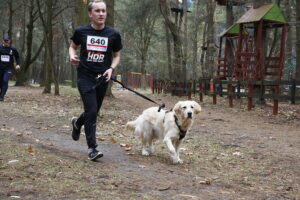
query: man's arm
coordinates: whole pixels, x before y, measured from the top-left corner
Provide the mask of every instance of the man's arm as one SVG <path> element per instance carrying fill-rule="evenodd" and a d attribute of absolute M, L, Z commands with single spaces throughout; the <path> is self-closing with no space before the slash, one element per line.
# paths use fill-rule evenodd
<path fill-rule="evenodd" d="M 121 56 L 121 51 L 116 51 L 118 52 L 113 52 L 113 58 L 112 63 L 109 69 L 105 71 L 103 75 L 106 79 L 107 83 L 109 81 L 112 75 L 113 70 L 115 69 L 120 62 Z"/>
<path fill-rule="evenodd" d="M 76 56 L 76 51 L 78 47 L 78 45 L 77 45 L 73 42 L 72 42 L 69 48 L 69 51 L 70 61 L 72 65 L 78 65 L 79 61 L 80 61 L 77 55 Z"/>
<path fill-rule="evenodd" d="M 16 61 L 16 65 L 15 69 L 18 70 L 20 69 L 20 59 L 18 51 L 15 49 L 14 50 L 14 56 Z"/>

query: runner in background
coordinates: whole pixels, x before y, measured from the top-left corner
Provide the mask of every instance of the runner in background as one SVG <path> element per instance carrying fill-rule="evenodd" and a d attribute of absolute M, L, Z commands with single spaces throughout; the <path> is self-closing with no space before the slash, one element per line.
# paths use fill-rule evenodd
<path fill-rule="evenodd" d="M 11 45 L 11 40 L 9 36 L 5 35 L 3 37 L 3 43 L 0 47 L 0 101 L 4 101 L 4 98 L 8 89 L 8 84 L 9 80 L 12 75 L 12 71 L 14 63 L 14 58 L 17 64 L 15 68 L 17 70 L 21 69 L 20 68 L 20 63 L 19 54 L 17 50 L 13 47 Z"/>

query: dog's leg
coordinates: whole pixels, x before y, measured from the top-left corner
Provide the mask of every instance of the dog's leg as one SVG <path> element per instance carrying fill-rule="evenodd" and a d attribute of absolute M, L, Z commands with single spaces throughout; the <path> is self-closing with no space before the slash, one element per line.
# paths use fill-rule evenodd
<path fill-rule="evenodd" d="M 183 163 L 183 162 L 179 157 L 179 152 L 180 146 L 182 142 L 181 140 L 177 140 L 175 143 L 174 141 L 175 145 L 174 143 L 175 150 L 177 155 L 178 163 Z"/>
<path fill-rule="evenodd" d="M 168 148 L 170 152 L 172 160 L 173 160 L 173 163 L 179 163 L 178 157 L 176 151 L 175 147 L 174 146 L 170 137 L 165 137 L 163 141 L 164 141 L 164 142 Z"/>
<path fill-rule="evenodd" d="M 149 136 L 148 132 L 144 132 L 142 135 L 142 155 L 147 156 L 149 156 L 151 151 L 151 141 L 150 143 L 151 138 L 149 138 Z"/>
<path fill-rule="evenodd" d="M 154 150 L 153 141 L 151 141 L 153 140 L 149 141 L 149 149 L 151 154 L 155 153 L 154 152 Z"/>
<path fill-rule="evenodd" d="M 148 149 L 147 145 L 148 147 L 147 141 L 143 136 L 142 141 L 142 155 L 147 156 L 150 154 L 148 150 Z"/>

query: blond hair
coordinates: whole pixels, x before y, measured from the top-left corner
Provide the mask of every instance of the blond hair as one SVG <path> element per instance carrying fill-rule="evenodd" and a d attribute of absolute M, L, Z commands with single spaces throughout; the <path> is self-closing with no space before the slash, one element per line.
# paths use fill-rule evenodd
<path fill-rule="evenodd" d="M 95 3 L 98 3 L 103 2 L 106 6 L 106 2 L 103 0 L 93 0 L 89 2 L 88 7 L 88 11 L 91 12 L 93 7 L 94 2 Z"/>

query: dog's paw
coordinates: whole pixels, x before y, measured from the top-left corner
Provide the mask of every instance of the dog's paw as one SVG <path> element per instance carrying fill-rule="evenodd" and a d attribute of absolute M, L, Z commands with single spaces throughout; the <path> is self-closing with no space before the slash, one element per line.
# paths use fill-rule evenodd
<path fill-rule="evenodd" d="M 149 156 L 150 154 L 147 150 L 143 149 L 142 151 L 142 155 L 145 156 Z"/>
<path fill-rule="evenodd" d="M 184 161 L 177 157 L 172 157 L 172 160 L 174 164 L 182 164 L 183 162 Z"/>

